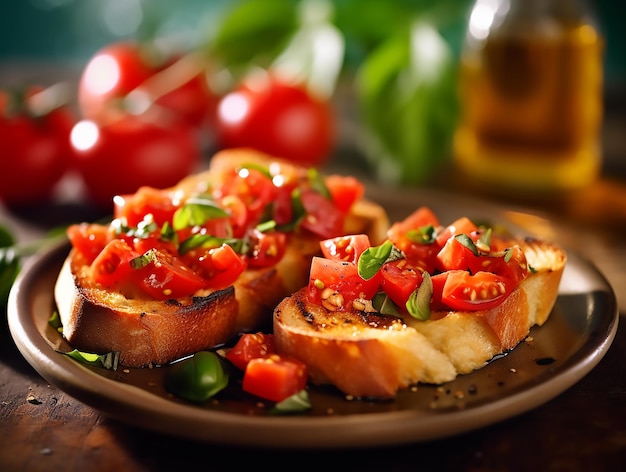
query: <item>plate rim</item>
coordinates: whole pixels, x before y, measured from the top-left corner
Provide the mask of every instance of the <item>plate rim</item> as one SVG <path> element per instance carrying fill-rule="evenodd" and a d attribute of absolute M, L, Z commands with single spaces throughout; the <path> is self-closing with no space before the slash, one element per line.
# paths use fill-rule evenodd
<path fill-rule="evenodd" d="M 602 313 L 605 329 L 592 345 L 581 347 L 571 354 L 553 377 L 546 381 L 485 404 L 445 413 L 435 411 L 409 410 L 317 417 L 291 416 L 248 416 L 234 413 L 200 409 L 191 405 L 174 403 L 136 387 L 101 376 L 66 356 L 58 356 L 36 326 L 34 313 L 22 314 L 18 308 L 28 294 L 29 284 L 36 280 L 43 268 L 68 248 L 68 242 L 63 242 L 38 253 L 25 263 L 10 292 L 7 312 L 10 333 L 21 354 L 42 377 L 77 400 L 119 421 L 141 428 L 188 439 L 233 446 L 264 447 L 287 449 L 356 448 L 406 444 L 449 437 L 487 426 L 529 411 L 554 398 L 582 379 L 600 362 L 613 342 L 619 322 L 619 313 L 615 293 L 609 282 L 592 262 L 568 250 L 568 267 L 575 261 L 602 281 L 602 288 L 609 296 L 610 306 Z M 85 384 L 80 382 L 85 378 L 91 380 Z M 241 435 L 242 427 L 247 431 Z"/>

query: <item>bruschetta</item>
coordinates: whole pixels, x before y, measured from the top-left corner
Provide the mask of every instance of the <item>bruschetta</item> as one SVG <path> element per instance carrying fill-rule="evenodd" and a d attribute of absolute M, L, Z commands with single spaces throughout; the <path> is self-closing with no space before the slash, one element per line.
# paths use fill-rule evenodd
<path fill-rule="evenodd" d="M 427 207 L 421 207 L 402 221 L 392 225 L 383 244 L 371 243 L 365 234 L 348 235 L 323 241 L 321 247 L 324 257 L 313 257 L 308 285 L 282 301 L 274 312 L 273 329 L 276 353 L 305 362 L 311 382 L 317 384 L 332 384 L 347 395 L 362 398 L 393 398 L 400 389 L 421 383 L 440 384 L 480 368 L 495 357 L 515 348 L 528 334 L 531 327 L 544 324 L 552 311 L 567 258 L 565 250 L 554 243 L 527 238 L 519 239 L 496 233 L 491 229 L 462 217 L 446 226 L 441 225 L 436 215 Z"/>
<path fill-rule="evenodd" d="M 112 221 L 107 224 L 83 223 L 70 226 L 67 231 L 71 247 L 55 284 L 55 299 L 65 338 L 77 350 L 97 353 L 118 352 L 121 365 L 132 367 L 163 365 L 190 354 L 226 343 L 238 334 L 271 326 L 273 309 L 279 301 L 307 284 L 311 258 L 320 253 L 320 240 L 350 232 L 366 232 L 374 241 L 384 239 L 389 222 L 382 207 L 364 198 L 364 185 L 350 176 L 328 175 L 248 149 L 223 150 L 212 157 L 207 170 L 188 177 L 172 188 L 162 189 L 142 187 L 135 194 L 115 196 Z"/>

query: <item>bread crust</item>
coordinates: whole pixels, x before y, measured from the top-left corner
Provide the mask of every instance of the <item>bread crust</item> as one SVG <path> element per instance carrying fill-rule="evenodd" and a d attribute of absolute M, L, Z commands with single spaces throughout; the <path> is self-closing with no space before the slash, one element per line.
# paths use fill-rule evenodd
<path fill-rule="evenodd" d="M 273 327 L 277 353 L 300 359 L 307 364 L 312 382 L 319 384 L 333 384 L 346 394 L 361 398 L 365 397 L 384 398 L 393 397 L 399 389 L 418 383 L 440 384 L 480 368 L 496 356 L 514 348 L 528 335 L 532 326 L 545 324 L 556 301 L 560 281 L 566 262 L 566 251 L 553 244 L 534 240 L 519 241 L 530 264 L 534 269 L 513 291 L 505 301 L 493 309 L 473 312 L 434 312 L 428 321 L 420 321 L 408 315 L 399 318 L 355 311 L 333 312 L 308 301 L 306 288 L 284 299 L 275 310 Z"/>

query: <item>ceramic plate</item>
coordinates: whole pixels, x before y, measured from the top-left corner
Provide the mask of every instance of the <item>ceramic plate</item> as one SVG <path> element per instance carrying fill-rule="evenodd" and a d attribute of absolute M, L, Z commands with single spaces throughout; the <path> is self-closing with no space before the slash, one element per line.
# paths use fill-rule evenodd
<path fill-rule="evenodd" d="M 110 371 L 81 364 L 58 352 L 72 349 L 47 322 L 54 309 L 53 285 L 69 246 L 65 245 L 53 248 L 30 259 L 21 272 L 10 295 L 9 322 L 11 333 L 22 355 L 45 379 L 76 399 L 120 421 L 155 431 L 195 440 L 232 445 L 289 448 L 333 448 L 379 446 L 424 441 L 455 435 L 485 426 L 533 409 L 560 394 L 586 375 L 604 356 L 614 338 L 618 322 L 618 311 L 614 291 L 593 264 L 571 251 L 554 310 L 544 326 L 531 329 L 532 342 L 523 342 L 510 353 L 491 362 L 482 369 L 440 386 L 420 385 L 417 389 L 401 391 L 393 401 L 370 402 L 350 400 L 331 389 L 311 388 L 310 396 L 313 407 L 309 413 L 289 416 L 269 415 L 256 399 L 248 397 L 237 389 L 224 391 L 219 401 L 210 401 L 200 406 L 190 404 L 169 395 L 163 387 L 163 369 L 121 369 Z M 498 209 L 464 199 L 457 201 L 434 194 L 421 194 L 415 198 L 388 195 L 382 199 L 392 218 L 408 214 L 407 203 L 426 204 L 435 210 L 444 223 L 463 215 L 479 218 L 525 221 L 536 221 L 535 217 L 521 213 L 503 213 Z"/>

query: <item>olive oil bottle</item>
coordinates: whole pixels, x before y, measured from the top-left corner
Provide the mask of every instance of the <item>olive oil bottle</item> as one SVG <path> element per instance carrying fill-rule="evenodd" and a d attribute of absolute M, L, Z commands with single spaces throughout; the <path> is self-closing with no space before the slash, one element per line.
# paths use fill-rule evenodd
<path fill-rule="evenodd" d="M 462 108 L 462 116 L 454 138 L 454 158 L 458 170 L 475 184 L 515 194 L 536 195 L 579 189 L 595 181 L 601 169 L 602 153 L 600 139 L 602 119 L 602 62 L 604 43 L 593 17 L 580 0 L 477 0 L 472 9 L 461 59 L 459 91 Z"/>

